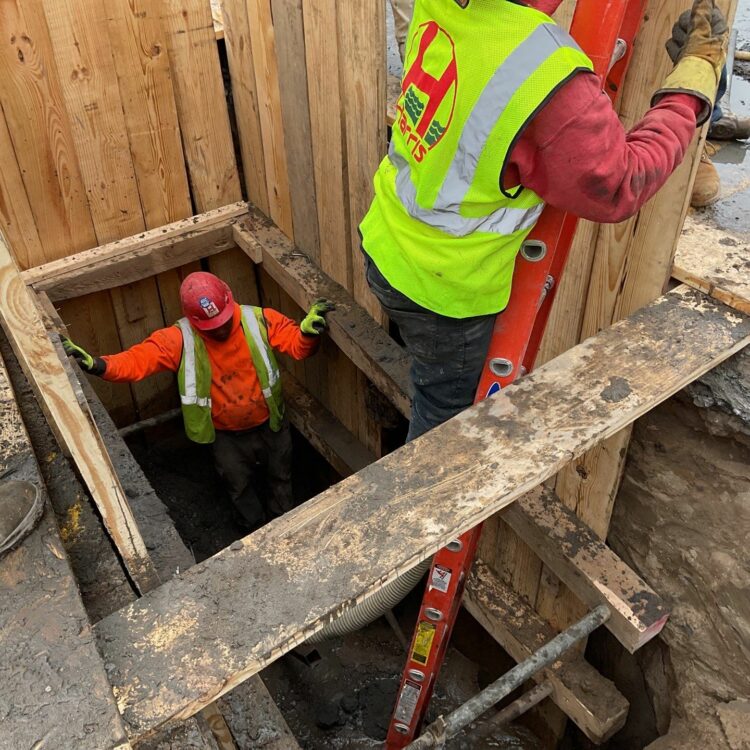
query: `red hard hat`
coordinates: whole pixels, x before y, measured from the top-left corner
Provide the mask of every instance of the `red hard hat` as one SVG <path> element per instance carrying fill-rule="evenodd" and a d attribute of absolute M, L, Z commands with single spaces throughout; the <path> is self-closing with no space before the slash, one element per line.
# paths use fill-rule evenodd
<path fill-rule="evenodd" d="M 234 310 L 234 302 L 231 290 L 226 283 L 211 273 L 203 272 L 195 272 L 190 274 L 185 278 L 180 287 L 180 296 L 183 313 L 194 327 L 199 330 L 206 331 L 215 329 L 223 325 L 232 317 Z"/>

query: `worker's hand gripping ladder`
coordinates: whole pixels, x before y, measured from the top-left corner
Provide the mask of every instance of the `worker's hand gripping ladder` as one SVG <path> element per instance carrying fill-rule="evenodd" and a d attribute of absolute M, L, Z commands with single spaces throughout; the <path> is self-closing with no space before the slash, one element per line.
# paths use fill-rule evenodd
<path fill-rule="evenodd" d="M 475 399 L 480 401 L 505 387 L 533 368 L 559 280 L 566 262 L 578 221 L 577 217 L 547 206 L 517 259 L 509 305 L 497 318 L 486 362 Z M 455 540 L 435 555 L 429 574 L 416 628 L 410 647 L 386 741 L 388 750 L 403 747 L 412 741 L 422 724 L 461 603 L 465 583 L 472 564 L 481 530 L 480 525 Z M 645 0 L 578 0 L 570 33 L 594 63 L 594 71 L 602 80 L 605 92 L 615 100 L 632 54 L 633 42 L 643 17 Z"/>

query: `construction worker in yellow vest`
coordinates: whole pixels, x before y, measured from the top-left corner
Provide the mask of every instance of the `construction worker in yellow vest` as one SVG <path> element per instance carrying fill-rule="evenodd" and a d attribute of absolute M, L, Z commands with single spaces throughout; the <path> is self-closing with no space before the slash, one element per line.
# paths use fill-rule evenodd
<path fill-rule="evenodd" d="M 211 445 L 216 469 L 249 531 L 293 508 L 291 476 L 293 446 L 285 413 L 280 372 L 274 349 L 300 360 L 316 353 L 321 333 L 327 329 L 326 316 L 334 307 L 328 300 L 317 300 L 299 325 L 273 309 L 237 304 L 228 285 L 213 274 L 198 271 L 187 276 L 179 289 L 184 317 L 174 325 L 155 331 L 146 340 L 121 353 L 95 357 L 64 337 L 63 346 L 86 372 L 112 382 L 135 382 L 162 371 L 176 372 L 186 434 L 194 442 Z"/>
<path fill-rule="evenodd" d="M 561 0 L 416 0 L 405 48 L 404 75 L 389 152 L 374 177 L 375 199 L 360 226 L 368 283 L 399 331 L 412 360 L 413 398 L 409 440 L 472 405 L 496 317 L 508 304 L 516 255 L 541 214 L 545 202 L 596 222 L 617 222 L 633 215 L 664 183 L 681 162 L 697 129 L 711 113 L 726 52 L 728 27 L 711 0 L 694 0 L 688 33 L 681 41 L 677 64 L 653 98 L 652 107 L 637 126 L 626 133 L 592 70 L 592 63 L 568 34 L 549 17 Z"/>

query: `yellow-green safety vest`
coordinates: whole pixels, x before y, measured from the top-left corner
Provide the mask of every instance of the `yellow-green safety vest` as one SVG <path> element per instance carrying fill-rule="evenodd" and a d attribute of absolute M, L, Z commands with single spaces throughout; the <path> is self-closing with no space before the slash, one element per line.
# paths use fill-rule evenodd
<path fill-rule="evenodd" d="M 527 124 L 561 86 L 578 72 L 592 70 L 592 63 L 568 34 L 542 12 L 505 0 L 472 0 L 466 9 L 449 0 L 416 0 L 407 45 L 403 83 L 389 153 L 380 165 L 374 179 L 375 198 L 360 227 L 364 249 L 391 285 L 420 305 L 444 316 L 459 318 L 495 313 L 507 306 L 516 255 L 542 212 L 543 200 L 521 185 L 506 191 L 502 185 L 508 157 Z"/>
<path fill-rule="evenodd" d="M 210 394 L 212 376 L 211 367 L 205 345 L 201 337 L 195 334 L 187 318 L 182 318 L 175 324 L 181 329 L 183 340 L 183 352 L 178 374 L 178 381 L 184 425 L 188 438 L 197 443 L 206 444 L 215 442 L 215 432 L 211 412 L 212 404 Z M 241 306 L 241 323 L 270 416 L 269 423 L 271 429 L 276 432 L 281 429 L 284 417 L 284 403 L 279 369 L 273 350 L 269 344 L 266 322 L 261 308 L 252 306 Z"/>

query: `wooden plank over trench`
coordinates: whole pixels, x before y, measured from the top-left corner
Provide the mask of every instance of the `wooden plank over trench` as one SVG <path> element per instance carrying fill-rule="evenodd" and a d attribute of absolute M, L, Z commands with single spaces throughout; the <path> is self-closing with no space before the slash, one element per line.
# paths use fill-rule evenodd
<path fill-rule="evenodd" d="M 237 202 L 130 237 L 116 241 L 32 268 L 22 273 L 23 280 L 37 290 L 46 292 L 52 301 L 59 301 L 127 284 L 216 254 L 235 246 L 232 233 L 232 222 L 246 216 L 248 211 L 246 202 Z"/>
<path fill-rule="evenodd" d="M 686 220 L 675 258 L 672 274 L 675 278 L 746 314 L 750 314 L 750 245 L 747 238 L 701 222 L 689 216 Z"/>
<path fill-rule="evenodd" d="M 152 592 L 97 624 L 97 636 L 122 712 L 133 737 L 144 737 L 169 720 L 187 717 L 255 673 L 460 534 L 517 499 L 592 446 L 634 420 L 750 342 L 750 318 L 705 298 L 701 293 L 681 287 L 622 322 L 579 345 L 500 394 L 481 403 Z"/>
<path fill-rule="evenodd" d="M 89 412 L 81 408 L 80 401 L 46 332 L 32 292 L 23 282 L 5 241 L 0 232 L 0 293 L 3 303 L 0 307 L 0 319 L 13 349 L 61 446 L 73 458 L 92 497 L 97 505 L 109 534 L 121 555 L 129 573 L 140 590 L 151 588 L 159 582 L 122 487 L 115 473 L 100 434 Z"/>
<path fill-rule="evenodd" d="M 8 479 L 28 481 L 38 486 L 45 498 L 45 512 L 39 525 L 17 548 L 0 559 L 0 714 L 2 721 L 0 744 L 3 748 L 75 748 L 79 750 L 110 750 L 130 747 L 89 623 L 54 517 L 46 497 L 46 490 L 3 362 L 0 358 L 0 424 L 2 428 L 2 451 L 0 455 L 0 475 Z M 67 720 L 72 712 L 76 721 Z"/>

